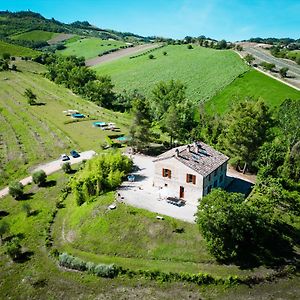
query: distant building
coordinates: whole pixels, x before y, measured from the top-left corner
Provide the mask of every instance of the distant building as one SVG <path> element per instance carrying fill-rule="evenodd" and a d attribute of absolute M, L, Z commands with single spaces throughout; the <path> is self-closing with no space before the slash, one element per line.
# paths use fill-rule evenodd
<path fill-rule="evenodd" d="M 199 198 L 201 198 L 209 193 L 213 188 L 220 187 L 225 187 L 228 157 L 202 142 L 196 142 L 190 145 L 182 146 L 170 150 L 158 156 L 154 161 L 154 186 L 169 191 L 170 196 L 179 198 L 187 201 L 188 202 L 197 202 Z"/>

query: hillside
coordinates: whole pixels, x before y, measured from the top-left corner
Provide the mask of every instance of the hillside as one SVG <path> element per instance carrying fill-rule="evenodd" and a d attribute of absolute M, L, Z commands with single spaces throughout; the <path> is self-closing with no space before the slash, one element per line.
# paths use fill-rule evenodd
<path fill-rule="evenodd" d="M 88 59 L 93 58 L 106 51 L 114 49 L 118 49 L 122 46 L 123 46 L 127 45 L 125 43 L 121 41 L 111 40 L 104 40 L 97 38 L 84 38 L 76 40 L 73 42 L 69 42 L 65 43 L 65 45 L 66 49 L 58 51 L 56 52 L 65 55 L 75 55 L 79 57 L 82 56 L 86 58 L 84 59 Z"/>
<path fill-rule="evenodd" d="M 40 52 L 29 48 L 18 45 L 10 44 L 0 40 L 0 55 L 1 57 L 3 53 L 8 53 L 12 56 L 16 56 L 20 57 L 23 56 L 27 56 L 32 57 L 38 55 Z"/>
<path fill-rule="evenodd" d="M 187 85 L 187 93 L 188 97 L 198 103 L 200 101 L 206 101 L 213 96 L 220 90 L 229 84 L 238 76 L 248 70 L 246 64 L 241 60 L 237 54 L 231 51 L 227 51 L 216 50 L 195 46 L 194 49 L 188 49 L 186 45 L 170 45 L 152 52 L 155 58 L 150 60 L 147 54 L 130 60 L 129 57 L 94 67 L 98 74 L 111 76 L 117 91 L 137 89 L 149 96 L 154 85 L 160 81 L 167 81 L 172 79 L 181 81 Z M 165 51 L 168 55 L 163 55 Z"/>
<path fill-rule="evenodd" d="M 16 35 L 12 35 L 10 38 L 14 40 L 18 40 L 37 41 L 44 41 L 46 42 L 51 39 L 59 35 L 59 33 L 52 32 L 40 30 L 34 30 L 27 32 L 18 34 Z"/>
<path fill-rule="evenodd" d="M 85 119 L 81 122 L 69 123 L 72 119 L 61 112 L 68 109 L 75 109 L 99 121 L 115 122 L 125 133 L 129 122 L 128 117 L 122 114 L 109 111 L 101 108 L 74 95 L 70 90 L 49 81 L 39 74 L 45 71 L 43 66 L 33 62 L 15 61 L 16 65 L 21 72 L 0 72 L 0 87 L 1 127 L 0 131 L 1 143 L 0 151 L 1 165 L 0 187 L 7 183 L 8 179 L 19 178 L 25 175 L 31 167 L 37 164 L 58 158 L 61 153 L 66 153 L 74 148 L 80 151 L 92 149 L 98 151 L 105 140 L 107 133 L 92 126 L 92 120 Z M 23 94 L 28 87 L 37 95 L 37 101 L 41 105 L 29 106 Z"/>
<path fill-rule="evenodd" d="M 29 11 L 14 12 L 0 11 L 0 39 L 10 39 L 10 36 L 21 34 L 25 34 L 25 39 L 33 35 L 31 32 L 42 31 L 46 31 L 56 33 L 70 33 L 88 36 L 92 36 L 105 39 L 111 38 L 121 40 L 144 40 L 144 37 L 131 33 L 125 33 L 107 29 L 101 29 L 88 23 L 87 21 L 82 22 L 78 21 L 68 24 L 63 23 L 56 20 L 54 18 L 50 19 L 45 18 L 41 14 Z"/>
<path fill-rule="evenodd" d="M 209 111 L 213 112 L 224 113 L 229 107 L 231 102 L 240 99 L 244 99 L 245 97 L 262 98 L 268 105 L 273 106 L 278 106 L 286 99 L 300 99 L 300 92 L 280 82 L 261 73 L 253 69 L 237 77 L 232 83 L 227 86 L 211 99 L 206 105 Z"/>

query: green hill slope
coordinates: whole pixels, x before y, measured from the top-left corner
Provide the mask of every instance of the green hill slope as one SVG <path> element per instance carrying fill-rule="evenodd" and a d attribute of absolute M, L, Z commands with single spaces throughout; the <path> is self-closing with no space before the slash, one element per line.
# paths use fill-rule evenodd
<path fill-rule="evenodd" d="M 17 45 L 11 44 L 1 41 L 0 42 L 0 55 L 1 57 L 3 53 L 8 53 L 12 56 L 20 56 L 18 57 L 24 56 L 28 56 L 32 57 L 38 55 L 40 52 L 32 49 Z"/>
<path fill-rule="evenodd" d="M 75 55 L 79 57 L 82 56 L 86 58 L 84 59 L 89 59 L 95 57 L 99 54 L 101 54 L 106 51 L 108 50 L 115 49 L 119 49 L 120 47 L 125 45 L 125 43 L 123 42 L 118 41 L 104 40 L 96 38 L 83 38 L 85 39 L 80 39 L 74 42 L 65 43 L 66 49 L 57 52 L 62 54 L 65 55 Z"/>
<path fill-rule="evenodd" d="M 100 121 L 115 122 L 126 134 L 129 121 L 127 116 L 106 110 L 76 96 L 69 90 L 61 86 L 56 85 L 37 73 L 45 71 L 44 67 L 32 62 L 16 61 L 18 68 L 22 72 L 0 72 L 0 141 L 0 187 L 7 183 L 8 179 L 19 178 L 27 174 L 30 167 L 42 162 L 57 159 L 61 153 L 66 153 L 74 148 L 80 151 L 93 149 L 97 151 L 103 143 L 107 134 L 112 132 L 105 132 L 92 126 L 93 121 L 87 119 L 81 122 L 69 123 L 72 119 L 62 113 L 64 110 L 75 109 Z M 42 105 L 30 106 L 23 95 L 26 88 L 30 88 L 37 96 L 37 102 L 46 104 Z"/>
<path fill-rule="evenodd" d="M 45 42 L 58 35 L 59 35 L 59 33 L 51 32 L 40 30 L 33 30 L 28 32 L 27 32 L 11 36 L 11 39 L 16 40 L 38 41 L 45 41 Z"/>
<path fill-rule="evenodd" d="M 276 106 L 281 104 L 284 100 L 288 98 L 293 99 L 300 99 L 300 92 L 284 84 L 261 73 L 255 70 L 251 70 L 246 73 L 241 75 L 235 80 L 221 91 L 209 101 L 206 105 L 209 111 L 212 111 L 222 113 L 228 109 L 231 102 L 236 100 L 246 98 L 244 97 L 262 98 L 265 102 L 271 106 Z"/>
<path fill-rule="evenodd" d="M 167 81 L 172 79 L 181 81 L 187 85 L 187 91 L 188 97 L 196 102 L 205 101 L 213 96 L 220 90 L 229 84 L 239 75 L 248 70 L 248 68 L 243 61 L 239 58 L 237 54 L 231 51 L 225 51 L 215 50 L 199 47 L 189 50 L 186 45 L 176 46 L 171 45 L 152 52 L 156 59 L 149 59 L 147 54 L 134 59 L 124 58 L 95 67 L 96 71 L 100 74 L 104 74 L 111 75 L 117 91 L 138 89 L 148 95 L 150 94 L 155 84 L 160 81 Z M 162 53 L 167 51 L 167 56 Z"/>

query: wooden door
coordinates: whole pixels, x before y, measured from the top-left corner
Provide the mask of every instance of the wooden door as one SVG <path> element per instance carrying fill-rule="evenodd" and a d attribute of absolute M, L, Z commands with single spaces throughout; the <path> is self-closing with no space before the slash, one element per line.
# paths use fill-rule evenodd
<path fill-rule="evenodd" d="M 179 198 L 184 198 L 184 187 L 182 186 L 180 186 L 180 191 Z"/>

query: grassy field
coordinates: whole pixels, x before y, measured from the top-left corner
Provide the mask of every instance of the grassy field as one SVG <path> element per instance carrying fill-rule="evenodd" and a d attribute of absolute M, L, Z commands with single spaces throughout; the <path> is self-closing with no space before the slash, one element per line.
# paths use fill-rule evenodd
<path fill-rule="evenodd" d="M 291 51 L 288 51 L 287 54 L 288 58 L 289 58 L 293 59 L 300 58 L 300 50 L 295 50 Z"/>
<path fill-rule="evenodd" d="M 41 52 L 17 45 L 6 43 L 7 42 L 0 41 L 0 55 L 1 57 L 3 53 L 8 53 L 12 56 L 18 56 L 16 57 L 27 56 L 32 57 L 36 56 Z"/>
<path fill-rule="evenodd" d="M 297 277 L 282 279 L 275 282 L 249 287 L 243 285 L 231 288 L 226 288 L 219 286 L 198 287 L 192 284 L 170 283 L 158 283 L 140 278 L 119 277 L 114 279 L 105 279 L 84 273 L 68 271 L 58 267 L 55 261 L 49 257 L 45 245 L 45 232 L 60 191 L 68 180 L 69 176 L 59 172 L 48 177 L 48 181 L 53 183 L 47 187 L 39 188 L 35 185 L 30 185 L 25 188 L 25 192 L 28 196 L 27 200 L 19 201 L 14 200 L 10 195 L 0 200 L 0 218 L 10 224 L 10 232 L 4 236 L 4 242 L 14 235 L 21 236 L 22 251 L 26 253 L 24 261 L 13 263 L 4 253 L 5 247 L 0 244 L 0 293 L 4 299 L 124 299 L 124 293 L 127 299 L 192 299 L 251 299 L 264 298 L 275 299 L 279 297 L 286 299 L 294 299 L 300 290 L 300 283 Z M 100 206 L 111 202 L 111 195 L 107 195 L 90 204 L 77 209 L 72 204 L 72 197 L 67 198 L 67 207 L 59 211 L 58 217 L 54 222 L 56 246 L 62 246 L 63 220 L 66 219 L 64 233 L 66 239 L 74 238 L 74 232 L 70 232 L 69 226 L 77 226 L 78 233 L 91 234 L 95 240 L 97 226 L 100 230 L 98 236 L 103 244 L 107 243 L 102 235 L 106 225 L 113 226 L 112 230 L 117 229 L 117 233 L 121 233 L 121 225 L 126 232 L 132 229 L 132 236 L 130 240 L 141 238 L 141 233 L 133 227 L 141 228 L 147 224 L 145 239 L 150 235 L 154 242 L 162 241 L 162 249 L 165 242 L 160 236 L 162 232 L 156 229 L 157 225 L 161 226 L 163 237 L 169 234 L 174 235 L 171 242 L 175 245 L 174 241 L 178 238 L 177 246 L 183 253 L 187 253 L 199 251 L 204 254 L 203 244 L 198 238 L 199 234 L 193 226 L 184 222 L 176 224 L 191 232 L 184 234 L 169 233 L 173 222 L 168 218 L 162 222 L 155 219 L 153 214 L 138 209 L 127 207 L 118 207 L 116 211 L 108 213 L 99 218 L 98 213 L 102 214 Z M 143 241 L 138 243 L 136 247 L 139 258 L 114 255 L 124 246 L 119 245 L 116 250 L 111 248 L 111 256 L 99 255 L 97 251 L 92 249 L 88 253 L 76 249 L 73 244 L 66 241 L 64 247 L 72 253 L 94 262 L 114 262 L 118 264 L 135 268 L 144 267 L 148 269 L 186 270 L 190 271 L 197 270 L 197 264 L 182 261 L 182 253 L 176 252 L 177 259 L 173 256 L 172 260 L 156 260 L 146 259 L 149 246 L 145 249 L 139 249 Z M 211 263 L 199 264 L 198 269 L 212 273 L 216 273 L 225 276 L 229 270 L 234 273 L 237 267 L 216 265 Z M 28 203 L 35 214 L 27 218 L 22 208 L 24 203 Z M 106 233 L 110 242 L 114 234 L 114 231 Z M 79 231 L 79 219 L 83 224 L 85 230 Z M 117 245 L 119 237 L 116 233 L 113 244 Z M 88 237 L 81 235 L 83 241 L 88 242 Z M 88 233 L 87 222 L 91 225 L 90 233 Z M 70 222 L 67 215 L 70 211 L 72 213 Z M 239 273 L 246 273 L 250 271 L 239 270 Z M 136 214 L 128 214 L 129 211 L 136 211 Z M 104 218 L 103 222 L 97 222 L 100 218 Z M 114 220 L 114 225 L 107 220 Z M 187 248 L 193 244 L 194 249 Z M 133 219 L 127 225 L 129 218 Z M 196 241 L 192 240 L 194 234 Z M 85 220 L 89 216 L 91 220 Z M 126 245 L 131 243 L 127 240 Z"/>
<path fill-rule="evenodd" d="M 88 59 L 96 57 L 97 55 L 102 53 L 108 50 L 119 48 L 125 45 L 125 43 L 120 41 L 116 41 L 104 40 L 96 38 L 88 38 L 78 39 L 76 36 L 73 41 L 69 41 L 65 44 L 66 48 L 66 49 L 58 51 L 56 52 L 67 56 L 70 55 L 75 55 L 79 57 L 82 56 L 86 58 L 84 59 Z"/>
<path fill-rule="evenodd" d="M 199 232 L 198 228 L 195 224 L 191 224 L 165 216 L 163 221 L 156 219 L 156 214 L 145 210 L 132 207 L 125 204 L 119 203 L 116 210 L 110 211 L 106 208 L 114 202 L 115 193 L 109 193 L 100 197 L 94 202 L 78 207 L 72 197 L 67 198 L 66 208 L 60 211 L 54 228 L 55 247 L 59 249 L 91 261 L 97 262 L 116 263 L 124 267 L 135 269 L 154 269 L 176 272 L 205 272 L 219 276 L 237 275 L 264 274 L 272 270 L 261 267 L 253 270 L 242 270 L 233 265 L 218 265 L 215 260 L 208 252 L 202 237 Z M 176 233 L 174 229 L 182 229 L 183 233 Z"/>
<path fill-rule="evenodd" d="M 33 62 L 15 61 L 16 64 L 21 72 L 0 72 L 0 117 L 1 121 L 0 134 L 1 143 L 0 148 L 1 166 L 0 187 L 14 178 L 19 178 L 27 174 L 31 167 L 40 163 L 58 158 L 61 153 L 69 152 L 73 147 L 80 151 L 91 150 L 100 151 L 101 147 L 107 134 L 112 134 L 112 132 L 101 130 L 92 126 L 93 120 L 86 119 L 80 122 L 64 124 L 72 119 L 61 112 L 68 109 L 75 109 L 90 117 L 100 121 L 107 121 L 114 122 L 121 128 L 122 132 L 127 133 L 130 121 L 128 115 L 112 112 L 101 108 L 75 95 L 69 90 L 51 82 L 38 73 L 46 71 L 43 66 Z M 30 88 L 37 96 L 37 102 L 42 105 L 29 106 L 23 94 L 26 88 Z"/>
<path fill-rule="evenodd" d="M 300 92 L 284 84 L 261 73 L 255 70 L 250 70 L 250 71 L 240 76 L 231 83 L 210 100 L 206 104 L 208 111 L 222 113 L 229 109 L 231 103 L 239 99 L 244 99 L 245 97 L 262 98 L 265 102 L 271 106 L 277 106 L 281 104 L 284 100 L 288 98 L 293 99 L 300 99 Z"/>
<path fill-rule="evenodd" d="M 200 101 L 205 101 L 215 95 L 215 93 L 223 88 L 233 81 L 237 76 L 248 70 L 246 64 L 241 60 L 237 54 L 231 51 L 221 51 L 194 46 L 194 49 L 189 50 L 185 44 L 180 46 L 168 46 L 153 52 L 155 59 L 149 59 L 147 55 L 132 59 L 123 58 L 116 61 L 97 66 L 95 69 L 99 75 L 110 74 L 115 83 L 117 91 L 137 89 L 149 96 L 155 84 L 160 81 L 179 80 L 187 85 L 187 96 L 196 103 Z M 167 51 L 167 55 L 162 54 Z"/>
<path fill-rule="evenodd" d="M 40 30 L 33 30 L 28 32 L 27 32 L 11 36 L 11 39 L 16 40 L 20 40 L 37 41 L 45 41 L 45 42 L 59 35 L 59 33 L 51 32 Z"/>

